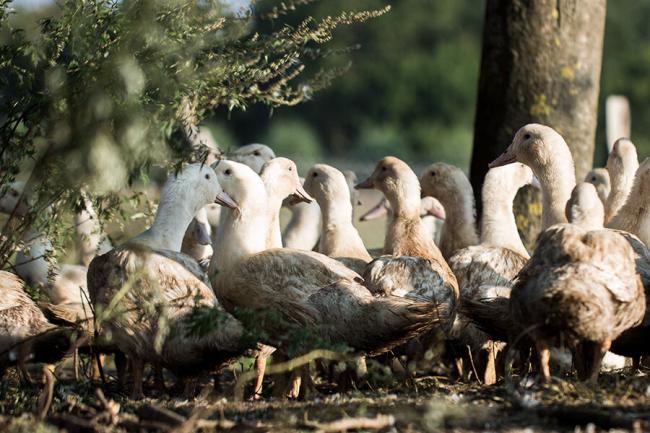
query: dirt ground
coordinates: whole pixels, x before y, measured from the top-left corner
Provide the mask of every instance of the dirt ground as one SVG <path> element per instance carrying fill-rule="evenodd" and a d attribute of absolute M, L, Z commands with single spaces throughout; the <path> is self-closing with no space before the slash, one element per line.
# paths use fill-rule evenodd
<path fill-rule="evenodd" d="M 359 388 L 340 393 L 333 384 L 317 379 L 317 393 L 304 401 L 292 401 L 268 397 L 260 401 L 235 402 L 232 397 L 235 378 L 232 370 L 223 375 L 216 390 L 213 385 L 206 385 L 198 398 L 187 400 L 171 396 L 180 394 L 171 390 L 173 384 L 167 381 L 167 392 L 156 391 L 151 380 L 145 385 L 146 399 L 130 400 L 109 377 L 107 382 L 58 378 L 48 394 L 48 385 L 36 380 L 33 385 L 21 385 L 15 373 L 9 371 L 0 384 L 0 432 L 45 432 L 65 430 L 72 432 L 192 432 L 196 431 L 269 432 L 303 431 L 308 432 L 361 431 L 396 432 L 586 432 L 609 431 L 650 431 L 650 377 L 643 372 L 633 372 L 628 370 L 602 374 L 598 386 L 585 385 L 567 377 L 542 385 L 533 378 L 513 378 L 493 386 L 455 382 L 441 376 L 421 376 L 410 382 L 396 379 L 385 380 L 381 386 L 365 383 Z M 51 406 L 47 409 L 45 403 L 51 398 Z"/>

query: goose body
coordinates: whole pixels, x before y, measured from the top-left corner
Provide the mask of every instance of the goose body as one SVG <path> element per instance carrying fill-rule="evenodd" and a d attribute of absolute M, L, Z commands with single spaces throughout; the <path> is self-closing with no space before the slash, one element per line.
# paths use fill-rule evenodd
<path fill-rule="evenodd" d="M 421 201 L 420 196 L 420 185 L 417 177 L 403 161 L 393 157 L 386 157 L 378 163 L 372 175 L 365 181 L 356 187 L 361 188 L 374 188 L 383 192 L 393 210 L 387 231 L 383 251 L 384 255 L 372 261 L 368 266 L 364 274 L 367 286 L 376 293 L 404 293 L 413 296 L 425 295 L 430 296 L 429 301 L 445 307 L 446 316 L 441 317 L 443 329 L 448 332 L 454 319 L 459 292 L 456 278 L 433 240 L 427 233 L 420 218 Z M 407 287 L 401 284 L 412 284 Z"/>
<path fill-rule="evenodd" d="M 145 361 L 165 367 L 182 377 L 193 377 L 203 370 L 219 366 L 242 353 L 243 326 L 221 308 L 200 267 L 194 260 L 180 252 L 183 235 L 192 218 L 200 208 L 213 201 L 228 205 L 230 199 L 222 192 L 213 169 L 202 164 L 192 164 L 169 179 L 162 190 L 160 203 L 152 227 L 124 244 L 103 255 L 96 257 L 91 263 L 88 275 L 88 289 L 96 310 L 102 312 L 98 319 L 105 333 L 110 336 L 119 349 L 131 358 L 134 374 L 134 395 L 142 395 L 142 368 Z M 198 335 L 190 330 L 190 315 L 198 308 L 210 309 L 220 317 L 218 327 Z"/>
<path fill-rule="evenodd" d="M 548 368 L 549 348 L 566 343 L 573 349 L 579 374 L 584 379 L 596 379 L 603 356 L 609 349 L 611 343 L 625 331 L 640 323 L 645 313 L 645 297 L 643 287 L 637 272 L 632 248 L 620 235 L 604 230 L 588 231 L 576 225 L 565 224 L 551 227 L 541 235 L 536 249 L 528 264 L 522 269 L 512 290 L 510 307 L 513 318 L 525 329 L 529 329 L 538 351 L 543 376 L 547 379 L 551 376 Z"/>
<path fill-rule="evenodd" d="M 18 361 L 19 365 L 30 359 L 39 362 L 54 362 L 61 358 L 70 346 L 70 330 L 58 327 L 49 322 L 36 304 L 23 290 L 23 283 L 16 275 L 0 270 L 0 371 Z"/>
<path fill-rule="evenodd" d="M 266 332 L 266 343 L 287 350 L 290 343 L 286 338 L 297 329 L 330 344 L 344 344 L 356 350 L 371 353 L 382 352 L 436 325 L 440 312 L 429 303 L 417 302 L 395 297 L 377 298 L 363 285 L 360 276 L 335 260 L 318 253 L 286 249 L 267 249 L 262 233 L 266 233 L 268 220 L 262 215 L 267 209 L 266 189 L 260 178 L 247 167 L 231 162 L 224 162 L 216 168 L 220 183 L 237 204 L 238 209 L 225 211 L 227 218 L 222 225 L 229 237 L 222 254 L 229 260 L 214 260 L 212 266 L 219 270 L 212 279 L 216 294 L 228 309 L 245 308 L 261 312 L 270 310 L 279 320 L 260 320 Z M 301 185 L 295 174 L 294 189 Z"/>

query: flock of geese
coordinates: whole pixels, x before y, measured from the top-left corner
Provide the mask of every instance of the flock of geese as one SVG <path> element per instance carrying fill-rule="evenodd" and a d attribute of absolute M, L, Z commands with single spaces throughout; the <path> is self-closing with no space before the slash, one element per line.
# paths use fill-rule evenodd
<path fill-rule="evenodd" d="M 606 167 L 595 169 L 576 185 L 572 156 L 562 136 L 546 125 L 530 124 L 519 129 L 509 147 L 490 166 L 482 188 L 483 213 L 478 231 L 472 187 L 464 173 L 452 165 L 434 162 L 418 177 L 406 163 L 392 156 L 381 159 L 368 179 L 358 183 L 355 175 L 324 164 L 315 165 L 300 179 L 296 165 L 261 144 L 243 146 L 225 159 L 187 165 L 178 173 L 170 175 L 161 192 L 154 222 L 147 230 L 115 248 L 100 234 L 90 201 L 75 221 L 82 255 L 81 265 L 52 265 L 45 257 L 52 244 L 41 233 L 27 231 L 24 250 L 17 252 L 13 273 L 0 272 L 0 369 L 15 365 L 27 381 L 26 362 L 56 362 L 75 350 L 114 355 L 118 378 L 124 387 L 130 373 L 133 397 L 142 397 L 145 365 L 150 364 L 159 379 L 164 368 L 173 374 L 189 395 L 193 393 L 198 379 L 205 373 L 218 371 L 243 355 L 254 356 L 257 378 L 254 395 L 261 396 L 266 360 L 270 354 L 286 358 L 319 346 L 344 346 L 369 358 L 387 352 L 416 359 L 436 343 L 445 345 L 454 371 L 466 377 L 470 361 L 475 378 L 486 384 L 496 383 L 503 361 L 499 355 L 507 345 L 520 357 L 508 358 L 525 370 L 530 353 L 536 358 L 532 364 L 543 380 L 550 380 L 552 348 L 565 347 L 571 351 L 578 378 L 595 382 L 607 351 L 636 359 L 650 353 L 650 314 L 646 314 L 650 276 L 650 158 L 639 165 L 633 142 L 621 138 L 614 146 Z M 542 190 L 542 232 L 531 255 L 520 239 L 512 207 L 516 193 L 527 184 Z M 352 221 L 359 189 L 378 189 L 385 198 L 361 220 L 389 215 L 383 250 L 368 251 Z M 22 183 L 14 182 L 0 199 L 0 211 L 20 216 L 29 211 L 30 198 Z M 297 397 L 310 372 L 305 368 L 278 394 Z M 41 287 L 48 301 L 36 303 L 24 292 L 25 284 Z M 290 208 L 293 217 L 283 233 L 279 221 L 282 206 Z"/>

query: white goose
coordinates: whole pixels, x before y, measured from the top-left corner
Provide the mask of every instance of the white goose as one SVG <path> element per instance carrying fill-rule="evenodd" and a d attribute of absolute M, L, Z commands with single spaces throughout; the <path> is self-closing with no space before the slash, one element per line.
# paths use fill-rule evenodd
<path fill-rule="evenodd" d="M 203 164 L 192 164 L 169 178 L 162 190 L 160 201 L 153 225 L 144 232 L 106 254 L 96 257 L 91 263 L 88 275 L 88 289 L 104 331 L 130 359 L 134 379 L 133 396 L 142 396 L 143 362 L 149 362 L 168 369 L 182 378 L 190 379 L 186 384 L 191 385 L 192 381 L 201 371 L 222 365 L 243 352 L 242 341 L 243 329 L 240 323 L 223 311 L 197 263 L 179 252 L 186 227 L 200 208 L 214 201 L 227 206 L 233 206 L 232 200 L 222 191 L 213 169 Z M 188 318 L 197 308 L 212 309 L 220 316 L 220 326 L 203 334 L 192 332 Z"/>
<path fill-rule="evenodd" d="M 529 259 L 529 255 L 519 237 L 512 208 L 514 199 L 519 189 L 533 181 L 532 171 L 525 165 L 518 163 L 490 169 L 486 175 L 482 189 L 483 211 L 481 222 L 481 245 L 471 246 L 457 251 L 448 261 L 457 278 L 463 302 L 491 299 L 498 297 L 509 297 L 513 279 Z M 470 347 L 481 380 L 486 384 L 494 384 L 496 380 L 495 360 L 496 354 L 495 345 L 488 335 L 481 331 L 460 312 L 454 324 L 454 337 L 458 339 L 463 347 Z"/>

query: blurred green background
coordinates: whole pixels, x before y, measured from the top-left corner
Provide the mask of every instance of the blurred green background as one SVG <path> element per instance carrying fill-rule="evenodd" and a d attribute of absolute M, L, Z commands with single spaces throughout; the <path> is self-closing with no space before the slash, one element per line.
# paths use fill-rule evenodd
<path fill-rule="evenodd" d="M 247 112 L 222 113 L 215 120 L 217 138 L 227 146 L 248 142 L 264 142 L 304 163 L 321 158 L 336 160 L 345 159 L 348 164 L 374 161 L 387 154 L 394 154 L 417 166 L 439 160 L 450 162 L 467 169 L 470 160 L 484 8 L 484 1 L 470 0 L 443 1 L 427 0 L 403 0 L 393 3 L 391 12 L 364 25 L 340 29 L 334 43 L 341 46 L 359 44 L 359 50 L 326 59 L 327 64 L 345 65 L 350 62 L 350 70 L 328 89 L 314 96 L 313 100 L 297 107 L 284 107 L 271 111 L 264 107 L 253 107 Z M 616 0 L 608 3 L 599 113 L 599 125 L 595 163 L 602 166 L 606 159 L 604 116 L 606 95 L 621 94 L 629 97 L 632 113 L 632 138 L 639 148 L 640 159 L 650 154 L 650 87 L 650 0 Z M 387 3 L 380 0 L 325 0 L 301 9 L 299 16 L 292 17 L 297 22 L 308 13 L 318 17 L 333 14 L 345 8 L 375 8 Z"/>
<path fill-rule="evenodd" d="M 417 168 L 434 161 L 443 160 L 467 169 L 471 154 L 472 133 L 480 56 L 484 1 L 476 0 L 441 1 L 437 0 L 322 0 L 298 9 L 288 16 L 289 23 L 297 24 L 310 14 L 317 18 L 336 14 L 343 10 L 373 9 L 392 4 L 392 10 L 384 16 L 361 25 L 340 28 L 333 43 L 334 47 L 359 46 L 354 50 L 330 56 L 309 67 L 349 66 L 349 70 L 326 90 L 314 95 L 311 100 L 298 106 L 272 109 L 261 106 L 251 106 L 245 111 L 217 111 L 207 123 L 223 150 L 251 142 L 262 142 L 271 146 L 280 154 L 295 158 L 303 171 L 314 161 L 326 160 L 347 168 L 364 167 L 389 153 L 407 160 Z M 629 97 L 632 113 L 632 138 L 639 148 L 640 159 L 650 154 L 650 132 L 647 127 L 650 113 L 650 0 L 615 0 L 608 5 L 599 115 L 599 125 L 595 163 L 603 166 L 606 156 L 604 121 L 604 99 L 611 94 L 621 94 Z M 14 4 L 29 7 L 28 14 L 38 14 L 38 8 L 48 7 L 48 0 L 22 0 Z M 250 30 L 263 32 L 283 24 L 271 21 L 254 23 Z M 251 6 L 247 0 L 228 0 L 234 9 Z M 260 0 L 255 7 L 264 8 L 264 0 Z"/>

